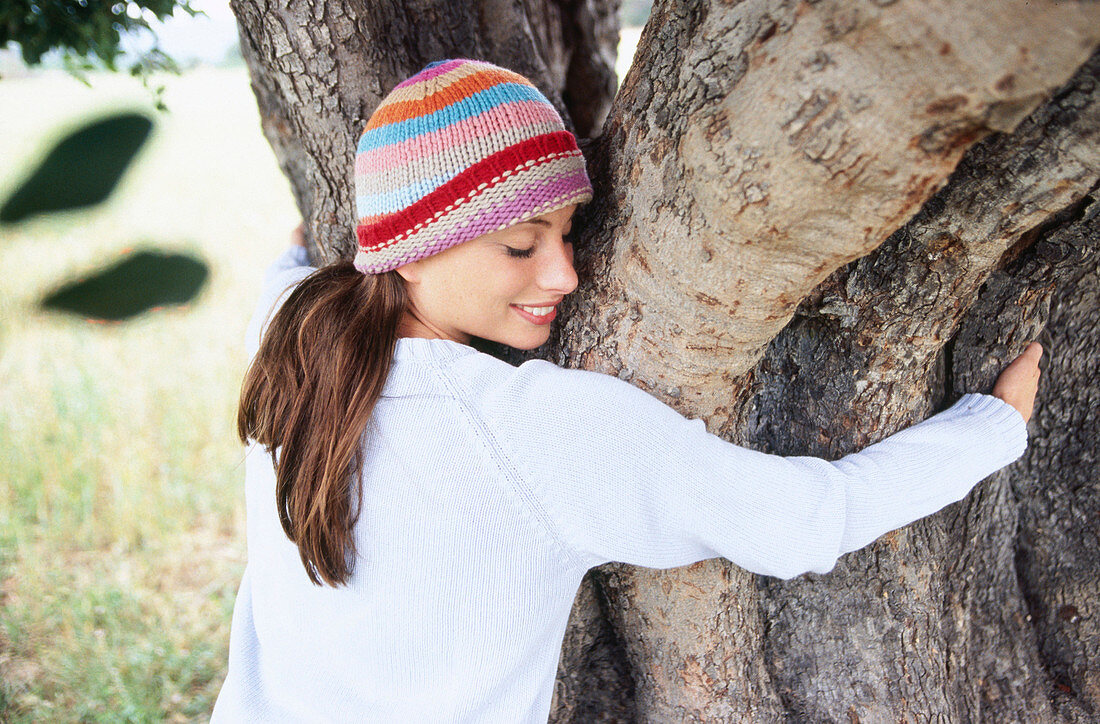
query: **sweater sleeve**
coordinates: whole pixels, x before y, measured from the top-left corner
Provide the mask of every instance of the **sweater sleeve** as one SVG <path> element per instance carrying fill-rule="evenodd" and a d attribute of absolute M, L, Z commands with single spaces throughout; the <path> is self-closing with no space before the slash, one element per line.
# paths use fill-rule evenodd
<path fill-rule="evenodd" d="M 831 570 L 840 555 L 866 545 L 884 533 L 932 513 L 961 498 L 981 479 L 1018 458 L 1026 448 L 1026 427 L 1020 414 L 1001 400 L 987 395 L 968 394 L 951 408 L 867 448 L 833 462 L 811 457 L 781 457 L 738 447 L 707 432 L 702 421 L 688 419 L 641 390 L 613 377 L 532 361 L 521 366 L 487 400 L 486 418 L 495 436 L 563 537 L 590 566 L 612 560 L 652 567 L 675 567 L 720 555 L 753 572 L 787 579 L 808 571 L 823 573 Z"/>
<path fill-rule="evenodd" d="M 246 331 L 245 342 L 248 359 L 254 357 L 258 349 L 263 330 L 294 287 L 303 279 L 316 270 L 309 263 L 307 250 L 300 246 L 291 246 L 281 254 L 276 259 L 265 271 L 263 288 L 257 305 Z"/>

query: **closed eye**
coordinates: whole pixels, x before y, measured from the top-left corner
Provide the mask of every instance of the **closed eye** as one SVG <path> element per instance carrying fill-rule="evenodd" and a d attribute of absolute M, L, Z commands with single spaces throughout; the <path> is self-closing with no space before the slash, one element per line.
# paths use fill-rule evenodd
<path fill-rule="evenodd" d="M 529 258 L 532 254 L 534 250 L 534 245 L 526 249 L 520 249 L 506 246 L 507 252 L 510 257 L 521 258 Z"/>

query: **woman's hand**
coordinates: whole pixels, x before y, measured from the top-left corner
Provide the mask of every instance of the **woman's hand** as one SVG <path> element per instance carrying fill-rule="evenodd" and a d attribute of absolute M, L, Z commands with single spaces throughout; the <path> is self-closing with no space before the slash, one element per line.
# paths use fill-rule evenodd
<path fill-rule="evenodd" d="M 305 223 L 303 220 L 291 233 L 291 245 L 305 247 L 306 243 L 304 230 L 305 228 Z"/>
<path fill-rule="evenodd" d="M 1040 372 L 1038 364 L 1043 352 L 1042 346 L 1036 342 L 1032 342 L 1019 357 L 1014 360 L 1003 370 L 993 388 L 992 394 L 1018 410 L 1026 422 L 1031 416 L 1040 376 Z"/>

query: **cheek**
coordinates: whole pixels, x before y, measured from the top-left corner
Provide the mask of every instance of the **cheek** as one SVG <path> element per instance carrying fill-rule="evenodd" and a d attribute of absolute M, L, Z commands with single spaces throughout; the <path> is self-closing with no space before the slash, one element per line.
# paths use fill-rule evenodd
<path fill-rule="evenodd" d="M 536 260 L 532 259 L 527 259 L 524 264 L 516 265 L 510 270 L 509 279 L 510 286 L 515 293 L 520 294 L 524 294 L 536 286 L 537 271 Z M 536 300 L 526 299 L 520 301 L 538 301 Z"/>
<path fill-rule="evenodd" d="M 474 289 L 486 298 L 494 298 L 509 303 L 526 300 L 517 297 L 522 297 L 530 283 L 528 274 L 523 270 L 525 266 L 513 263 L 507 264 L 483 267 L 475 271 L 472 277 L 475 281 Z"/>
<path fill-rule="evenodd" d="M 476 274 L 463 266 L 452 270 L 439 281 L 440 298 L 446 300 L 462 301 L 467 302 L 477 297 L 477 286 L 470 283 L 470 279 L 477 279 Z"/>
<path fill-rule="evenodd" d="M 450 313 L 454 313 L 457 309 L 467 310 L 461 314 L 471 314 L 478 319 L 502 317 L 508 313 L 507 305 L 516 301 L 516 297 L 522 290 L 515 282 L 514 275 L 510 274 L 505 266 L 489 263 L 466 265 L 447 280 L 447 292 L 446 297 L 449 301 Z"/>

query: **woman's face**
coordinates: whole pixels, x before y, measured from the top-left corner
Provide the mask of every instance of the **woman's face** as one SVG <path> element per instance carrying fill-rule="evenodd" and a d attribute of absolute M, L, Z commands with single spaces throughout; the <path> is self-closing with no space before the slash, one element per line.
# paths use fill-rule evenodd
<path fill-rule="evenodd" d="M 546 342 L 558 303 L 577 286 L 578 280 L 572 264 L 572 244 L 565 238 L 571 231 L 574 204 L 495 232 L 489 233 L 399 268 L 398 272 L 405 279 L 409 297 L 409 307 L 400 330 L 401 336 L 440 338 L 468 344 L 473 337 L 499 342 L 518 349 L 532 349 Z"/>

